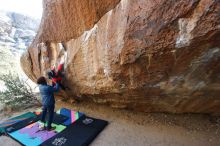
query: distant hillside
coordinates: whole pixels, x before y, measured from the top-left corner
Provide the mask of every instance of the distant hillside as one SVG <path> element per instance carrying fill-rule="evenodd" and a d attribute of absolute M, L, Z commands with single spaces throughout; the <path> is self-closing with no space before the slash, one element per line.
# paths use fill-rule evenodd
<path fill-rule="evenodd" d="M 36 32 L 39 26 L 40 20 L 35 19 L 30 17 L 24 16 L 24 15 L 12 12 L 8 12 L 0 11 L 0 46 L 1 46 L 5 48 L 9 48 L 15 56 L 16 55 L 20 56 L 20 54 L 29 46 L 36 34 Z"/>
<path fill-rule="evenodd" d="M 0 60 L 1 58 L 0 65 L 0 76 L 7 73 L 12 72 L 16 73 L 23 78 L 27 78 L 25 74 L 23 72 L 20 66 L 20 58 L 21 54 L 25 51 L 30 44 L 34 38 L 38 29 L 40 21 L 17 13 L 11 12 L 6 12 L 0 11 Z M 0 83 L 0 91 L 4 88 L 4 84 L 1 80 Z M 35 86 L 34 83 L 33 86 Z"/>

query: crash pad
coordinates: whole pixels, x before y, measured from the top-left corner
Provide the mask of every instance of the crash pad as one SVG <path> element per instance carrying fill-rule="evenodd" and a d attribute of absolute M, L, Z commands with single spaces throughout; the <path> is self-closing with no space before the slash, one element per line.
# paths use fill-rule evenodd
<path fill-rule="evenodd" d="M 6 129 L 11 126 L 15 124 L 23 121 L 29 118 L 37 117 L 36 116 L 35 114 L 31 112 L 28 112 L 23 114 L 9 119 L 0 124 L 0 132 L 1 134 L 6 132 Z"/>
<path fill-rule="evenodd" d="M 39 115 L 37 115 L 34 117 L 29 118 L 19 122 L 7 127 L 6 130 L 7 133 L 10 133 L 20 129 L 30 124 L 38 121 L 41 120 L 41 114 Z M 55 113 L 54 114 L 53 123 L 56 124 L 60 124 L 67 120 L 69 118 L 67 117 L 66 116 Z M 47 120 L 47 117 L 46 118 Z"/>
<path fill-rule="evenodd" d="M 76 111 L 65 108 L 61 108 L 61 109 L 57 111 L 57 114 L 63 115 L 69 118 L 64 122 L 62 124 L 66 126 L 67 126 L 73 123 L 77 120 L 82 116 L 85 114 L 77 111 Z"/>
<path fill-rule="evenodd" d="M 82 116 L 82 117 L 77 120 L 77 121 L 70 125 L 64 130 L 58 134 L 41 144 L 41 146 L 86 146 L 90 144 L 96 137 L 105 127 L 108 123 L 107 121 L 99 119 L 91 118 L 93 117 Z"/>
<path fill-rule="evenodd" d="M 11 133 L 9 133 L 10 137 L 11 137 L 20 143 L 20 144 L 30 146 L 36 146 L 40 145 L 40 144 L 54 136 L 62 131 L 66 128 L 66 126 L 54 124 L 53 122 L 52 127 L 56 127 L 56 129 L 51 131 L 43 130 L 41 128 L 43 123 L 39 121 L 34 123 L 33 123 L 23 128 L 18 130 Z"/>

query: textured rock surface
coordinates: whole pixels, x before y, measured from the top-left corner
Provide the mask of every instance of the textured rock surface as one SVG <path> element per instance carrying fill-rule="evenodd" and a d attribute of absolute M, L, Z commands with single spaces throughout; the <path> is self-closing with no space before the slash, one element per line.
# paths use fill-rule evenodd
<path fill-rule="evenodd" d="M 46 6 L 43 18 L 42 25 L 37 37 L 28 51 L 21 59 L 24 70 L 29 77 L 34 80 L 41 75 L 45 75 L 46 71 L 53 65 L 65 60 L 66 84 L 71 90 L 66 91 L 69 97 L 76 95 L 80 96 L 84 99 L 106 104 L 119 108 L 125 108 L 149 112 L 174 112 L 178 113 L 187 112 L 220 113 L 220 14 L 220 0 L 181 0 L 177 1 L 157 0 L 121 0 L 119 4 L 110 11 L 104 15 L 104 8 L 107 10 L 113 7 L 99 7 L 99 3 L 97 0 L 95 5 L 85 5 L 67 1 L 62 1 L 53 4 L 55 7 L 49 11 Z M 99 20 L 91 14 L 86 11 L 87 7 L 99 14 L 104 16 Z M 58 23 L 56 19 L 49 14 L 57 14 L 59 18 L 65 19 L 65 24 L 62 22 Z M 96 21 L 97 23 L 93 28 L 87 31 Z M 66 8 L 65 13 L 57 8 Z M 50 43 L 41 43 L 48 40 L 54 40 Z M 71 21 L 78 17 L 78 21 Z M 116 2 L 112 2 L 112 6 L 116 4 Z M 68 3 L 72 7 L 66 7 Z M 83 30 L 84 34 L 80 35 Z M 53 26 L 50 22 L 54 22 Z"/>
<path fill-rule="evenodd" d="M 107 12 L 113 8 L 120 0 L 58 0 L 60 1 L 54 0 L 44 0 L 43 3 L 44 9 L 43 16 L 41 24 L 41 28 L 39 32 L 38 33 L 37 39 L 40 41 L 50 40 L 54 41 L 67 40 L 73 39 L 72 38 L 80 35 L 86 30 L 92 28 L 95 23 Z"/>

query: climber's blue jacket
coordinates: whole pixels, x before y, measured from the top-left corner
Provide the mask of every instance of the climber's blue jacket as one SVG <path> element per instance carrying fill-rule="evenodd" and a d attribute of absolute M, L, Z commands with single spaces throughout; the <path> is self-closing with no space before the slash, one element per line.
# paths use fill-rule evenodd
<path fill-rule="evenodd" d="M 46 85 L 48 84 L 43 85 L 39 85 L 39 88 L 42 99 L 42 102 L 43 106 L 51 106 L 55 104 L 54 93 L 54 92 L 58 92 L 59 88 L 59 84 L 58 86 L 57 82 L 55 86 Z"/>

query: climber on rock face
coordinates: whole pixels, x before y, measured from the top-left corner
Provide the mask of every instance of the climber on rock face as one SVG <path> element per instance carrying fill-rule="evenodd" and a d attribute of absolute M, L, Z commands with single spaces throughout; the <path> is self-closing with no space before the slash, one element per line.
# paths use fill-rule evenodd
<path fill-rule="evenodd" d="M 56 83 L 58 83 L 61 89 L 65 90 L 65 88 L 62 84 L 61 81 L 62 83 L 62 79 L 64 76 L 64 64 L 63 63 L 59 65 L 57 69 L 57 72 L 54 66 L 51 71 L 48 72 L 48 78 L 51 79 L 52 79 L 52 84 L 54 87 Z"/>

